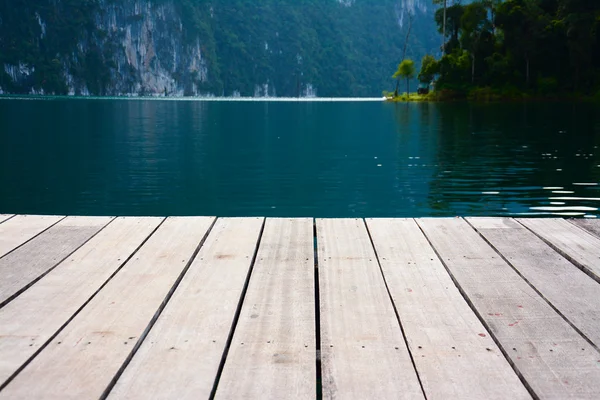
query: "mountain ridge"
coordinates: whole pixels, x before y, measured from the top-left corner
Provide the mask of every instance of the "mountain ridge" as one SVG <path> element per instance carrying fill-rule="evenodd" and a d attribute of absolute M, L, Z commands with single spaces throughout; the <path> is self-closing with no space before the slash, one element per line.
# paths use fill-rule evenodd
<path fill-rule="evenodd" d="M 243 0 L 63 0 L 14 0 L 15 5 L 0 4 L 0 93 L 29 94 L 215 96 L 303 96 L 348 97 L 379 96 L 383 90 L 393 87 L 391 76 L 402 56 L 409 14 L 413 16 L 407 56 L 419 61 L 424 54 L 439 51 L 440 38 L 433 21 L 434 6 L 423 0 L 382 0 L 375 3 L 365 0 L 305 0 L 300 4 L 291 0 L 266 0 L 259 2 Z"/>

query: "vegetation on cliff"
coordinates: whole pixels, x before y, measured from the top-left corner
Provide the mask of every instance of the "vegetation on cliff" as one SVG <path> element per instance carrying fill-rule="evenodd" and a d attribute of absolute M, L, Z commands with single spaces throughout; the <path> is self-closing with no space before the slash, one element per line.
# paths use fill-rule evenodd
<path fill-rule="evenodd" d="M 198 41 L 207 70 L 203 80 L 198 76 L 194 83 L 201 94 L 253 96 L 258 85 L 264 94 L 283 96 L 305 95 L 312 86 L 320 96 L 378 96 L 389 81 L 389 71 L 395 69 L 398 54 L 402 54 L 409 16 L 413 22 L 407 56 L 417 60 L 439 47 L 440 39 L 431 16 L 431 8 L 416 8 L 415 4 L 425 5 L 429 0 L 408 1 L 390 0 L 344 2 L 329 0 L 136 0 L 138 4 L 165 4 L 176 8 L 186 40 L 194 45 Z M 39 92 L 65 94 L 73 87 L 68 80 L 82 81 L 91 95 L 115 94 L 116 80 L 133 80 L 136 75 L 126 67 L 118 69 L 115 63 L 116 56 L 123 58 L 124 46 L 120 41 L 105 40 L 107 36 L 119 36 L 112 30 L 126 32 L 129 27 L 139 27 L 147 18 L 158 15 L 154 11 L 147 15 L 146 7 L 128 16 L 126 24 L 110 28 L 101 22 L 110 4 L 120 8 L 118 14 L 123 17 L 126 10 L 134 9 L 134 0 L 12 0 L 0 2 L 0 87 L 4 92 L 17 93 Z M 156 46 L 157 55 L 149 64 L 164 63 L 169 54 L 181 54 L 181 49 L 166 50 Z M 14 79 L 14 70 L 25 71 L 26 79 Z M 171 23 L 174 35 L 180 33 L 180 23 Z M 164 39 L 162 48 L 171 42 Z M 159 32 L 151 31 L 154 39 Z M 177 80 L 179 71 L 172 75 Z"/>
<path fill-rule="evenodd" d="M 469 98 L 477 100 L 530 98 L 555 98 L 600 96 L 600 2 L 583 0 L 476 0 L 468 4 L 458 1 L 448 1 L 446 12 L 444 53 L 440 59 L 432 61 L 431 57 L 423 61 L 419 78 L 423 82 L 429 83 L 435 75 L 436 99 Z M 440 33 L 444 32 L 444 10 L 440 7 L 434 17 Z"/>

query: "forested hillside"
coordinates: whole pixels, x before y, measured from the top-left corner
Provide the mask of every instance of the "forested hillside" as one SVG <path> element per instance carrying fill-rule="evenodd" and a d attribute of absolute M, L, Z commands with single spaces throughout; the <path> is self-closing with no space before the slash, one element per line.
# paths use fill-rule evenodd
<path fill-rule="evenodd" d="M 382 90 L 394 87 L 391 76 L 403 53 L 408 25 L 411 29 L 406 54 L 419 61 L 424 54 L 439 52 L 441 40 L 433 18 L 435 9 L 429 0 L 115 0 L 0 0 L 0 91 L 7 93 L 36 93 L 108 95 L 195 95 L 238 96 L 381 96 Z"/>
<path fill-rule="evenodd" d="M 458 97 L 469 95 L 474 98 L 523 97 L 533 97 L 600 96 L 600 0 L 476 0 L 470 3 L 449 0 L 446 15 L 446 45 L 442 59 L 428 63 L 421 76 L 426 81 L 438 75 L 436 89 Z M 443 30 L 443 14 L 441 10 L 434 15 L 439 32 Z"/>

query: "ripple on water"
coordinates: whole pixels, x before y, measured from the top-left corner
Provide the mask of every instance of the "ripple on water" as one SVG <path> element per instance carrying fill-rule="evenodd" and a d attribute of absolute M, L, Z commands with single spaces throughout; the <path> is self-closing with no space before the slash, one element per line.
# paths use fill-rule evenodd
<path fill-rule="evenodd" d="M 566 206 L 562 207 L 558 206 L 532 206 L 534 207 L 529 207 L 530 210 L 549 211 L 596 211 L 599 209 L 595 207 L 579 206 Z"/>

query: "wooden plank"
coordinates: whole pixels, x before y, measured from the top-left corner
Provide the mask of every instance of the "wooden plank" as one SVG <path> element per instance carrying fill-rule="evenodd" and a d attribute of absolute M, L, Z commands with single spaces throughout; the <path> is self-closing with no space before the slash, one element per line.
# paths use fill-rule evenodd
<path fill-rule="evenodd" d="M 0 223 L 1 223 L 7 220 L 12 217 L 13 217 L 13 215 L 7 214 L 0 214 Z"/>
<path fill-rule="evenodd" d="M 462 296 L 415 221 L 411 219 L 368 219 L 367 223 L 386 281 L 402 322 L 409 347 L 414 357 L 415 364 L 428 399 L 508 399 L 526 399 L 531 397 L 501 352 Z"/>
<path fill-rule="evenodd" d="M 421 388 L 379 267 L 364 222 L 358 219 L 332 220 L 320 218 L 317 222 L 317 235 L 319 270 L 322 376 L 324 398 L 357 399 L 371 398 L 375 399 L 424 398 Z"/>
<path fill-rule="evenodd" d="M 143 242 L 163 220 L 159 218 L 117 218 L 103 230 L 16 299 L 0 309 L 0 386 L 48 341 L 111 276 Z"/>
<path fill-rule="evenodd" d="M 556 250 L 569 260 L 573 262 L 582 269 L 596 281 L 600 282 L 600 239 L 580 228 L 562 219 L 518 219 L 518 221 L 530 229 L 552 246 Z"/>
<path fill-rule="evenodd" d="M 152 320 L 213 222 L 214 218 L 198 217 L 184 218 L 168 218 L 118 273 L 52 341 L 41 353 L 0 392 L 0 399 L 26 398 L 47 399 L 86 399 L 99 398 L 108 387 L 115 375 L 145 334 Z"/>
<path fill-rule="evenodd" d="M 315 321 L 313 224 L 312 219 L 267 219 L 257 256 L 238 322 L 216 393 L 216 399 L 313 399 L 316 394 L 316 344 Z"/>
<path fill-rule="evenodd" d="M 464 220 L 456 218 L 450 219 L 427 219 L 417 221 L 456 281 L 461 290 L 475 308 L 507 356 L 538 397 L 542 399 L 600 399 L 600 356 L 597 350 L 584 339 L 535 292 Z"/>
<path fill-rule="evenodd" d="M 59 221 L 65 217 L 61 216 L 40 216 L 18 215 L 1 224 L 0 225 L 0 257 L 1 257 L 23 244 Z"/>
<path fill-rule="evenodd" d="M 67 217 L 15 250 L 0 259 L 0 306 L 25 288 L 29 286 L 88 240 L 113 219 L 109 217 Z"/>
<path fill-rule="evenodd" d="M 506 218 L 468 218 L 468 220 L 509 262 L 531 284 L 561 313 L 597 346 L 600 347 L 600 285 L 548 246 L 534 234 L 512 219 Z M 498 228 L 492 224 L 503 225 Z"/>
<path fill-rule="evenodd" d="M 580 227 L 593 234 L 597 237 L 600 238 L 600 219 L 574 219 L 568 221 Z"/>
<path fill-rule="evenodd" d="M 172 398 L 183 399 L 209 398 L 228 338 L 257 244 L 263 222 L 263 218 L 225 218 L 218 220 L 184 278 L 163 312 L 111 392 L 109 398 L 126 399 Z"/>

